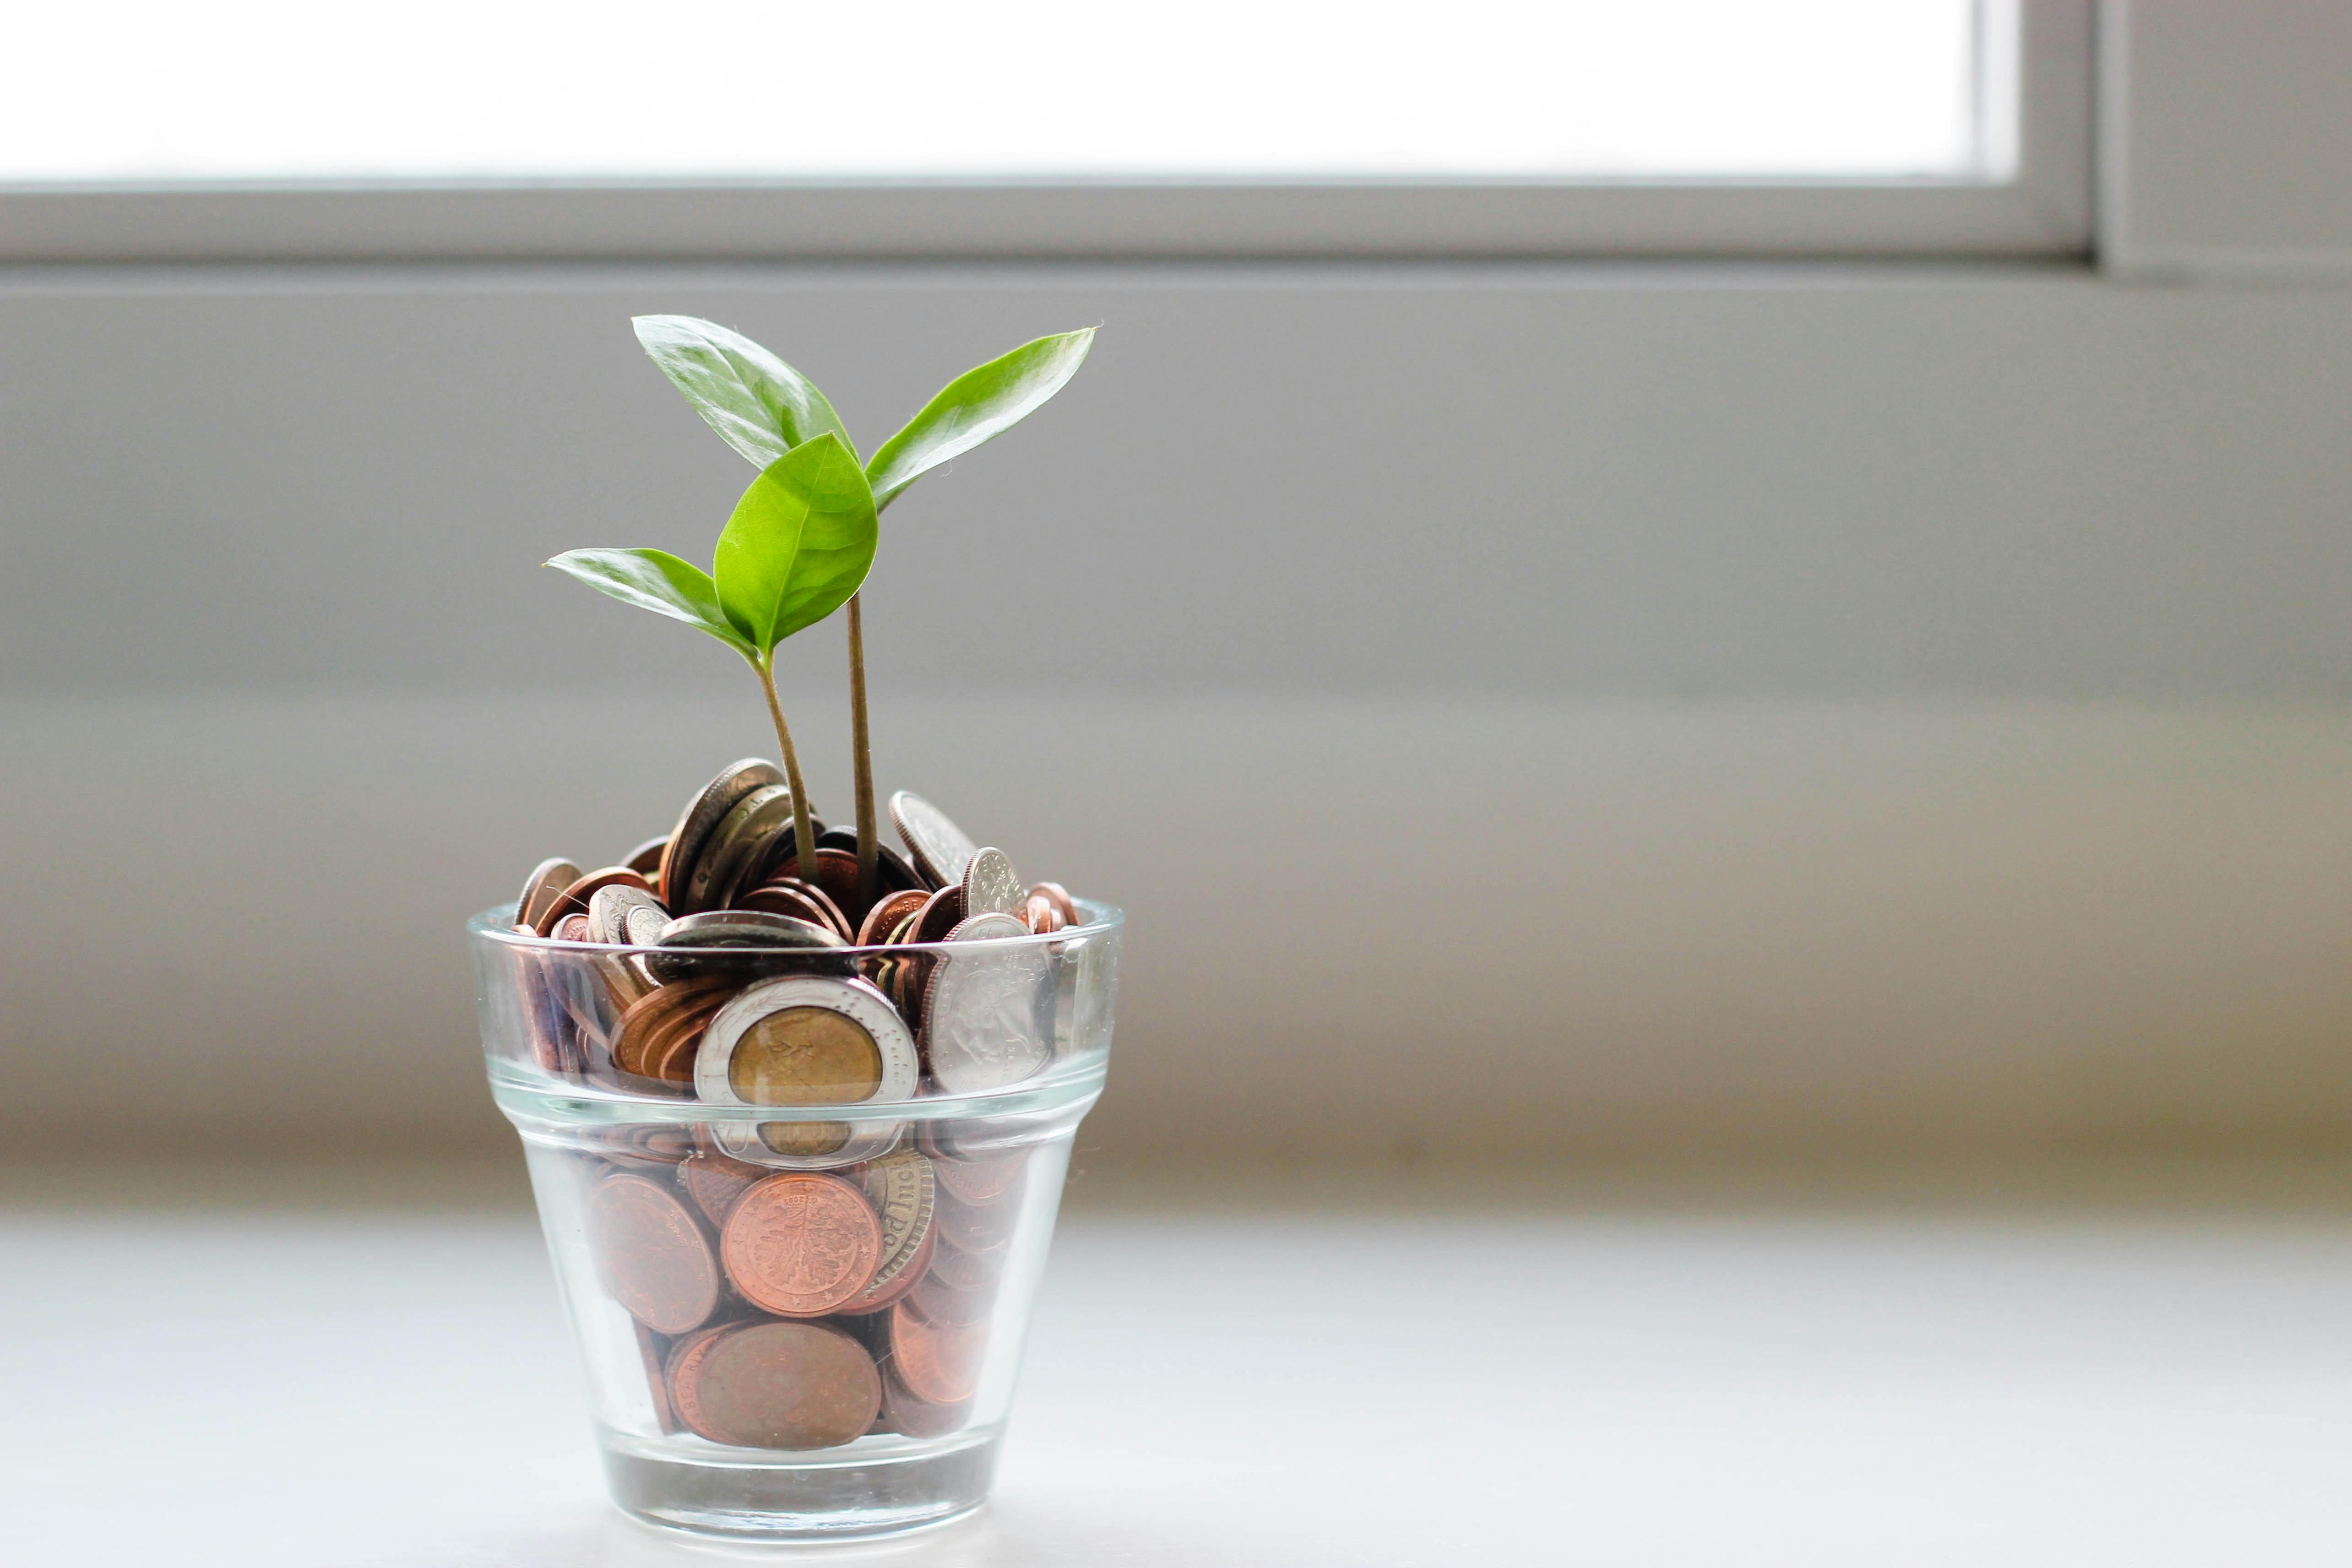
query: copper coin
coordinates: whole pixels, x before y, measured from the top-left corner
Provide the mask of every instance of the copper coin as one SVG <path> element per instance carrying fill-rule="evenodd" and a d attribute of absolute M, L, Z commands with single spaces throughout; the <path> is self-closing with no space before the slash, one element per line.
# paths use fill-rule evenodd
<path fill-rule="evenodd" d="M 556 922 L 572 914 L 584 914 L 593 894 L 606 886 L 633 887 L 650 895 L 652 887 L 640 873 L 625 866 L 613 866 L 584 873 L 565 887 L 541 915 L 538 927 L 542 935 L 548 935 Z"/>
<path fill-rule="evenodd" d="M 925 1322 L 912 1308 L 909 1301 L 902 1301 L 890 1311 L 891 1368 L 908 1392 L 922 1401 L 937 1405 L 960 1405 L 975 1394 L 987 1343 L 986 1325 L 935 1325 Z"/>
<path fill-rule="evenodd" d="M 698 1379 L 700 1362 L 719 1338 L 745 1326 L 750 1320 L 737 1320 L 706 1327 L 674 1342 L 665 1362 L 664 1377 L 675 1418 L 679 1426 L 714 1442 L 705 1421 L 698 1398 Z"/>
<path fill-rule="evenodd" d="M 1062 885 L 1052 882 L 1042 882 L 1032 885 L 1029 891 L 1032 897 L 1043 894 L 1057 907 L 1066 926 L 1082 924 L 1073 898 Z"/>
<path fill-rule="evenodd" d="M 681 1015 L 647 1050 L 648 1075 L 665 1082 L 682 1084 L 693 1082 L 696 1058 L 708 1028 L 721 1005 L 715 1003 Z"/>
<path fill-rule="evenodd" d="M 1020 915 L 1032 934 L 1044 935 L 1063 929 L 1066 923 L 1054 902 L 1041 893 L 1032 892 L 1026 897 Z"/>
<path fill-rule="evenodd" d="M 584 942 L 588 940 L 588 918 L 584 914 L 576 913 L 564 915 L 552 923 L 550 930 L 542 934 L 553 939 L 569 942 Z"/>
<path fill-rule="evenodd" d="M 844 913 L 861 919 L 866 908 L 856 901 L 856 866 L 855 854 L 836 850 L 819 849 L 816 857 L 815 885 L 823 890 Z M 802 870 L 797 855 L 782 859 L 768 876 L 771 883 L 790 878 L 810 880 Z"/>
<path fill-rule="evenodd" d="M 991 1157 L 942 1158 L 935 1163 L 935 1173 L 940 1186 L 955 1199 L 967 1206 L 982 1206 L 1001 1201 L 1015 1189 L 1025 1169 L 1026 1150 L 1018 1149 Z"/>
<path fill-rule="evenodd" d="M 858 1173 L 860 1186 L 882 1224 L 882 1256 L 867 1286 L 842 1311 L 852 1313 L 873 1312 L 894 1302 L 919 1280 L 931 1257 L 936 1239 L 935 1211 L 937 1190 L 930 1161 L 915 1149 L 906 1148 L 870 1162 Z"/>
<path fill-rule="evenodd" d="M 726 1222 L 720 1249 L 727 1274 L 745 1299 L 763 1310 L 783 1316 L 814 1317 L 834 1311 L 864 1291 L 880 1260 L 882 1236 L 878 1218 L 857 1188 L 834 1176 L 793 1171 L 769 1176 L 740 1197 Z"/>
<path fill-rule="evenodd" d="M 795 879 L 768 882 L 734 898 L 731 907 L 769 912 L 796 917 L 834 929 L 846 942 L 856 936 L 845 916 L 824 891 Z"/>
<path fill-rule="evenodd" d="M 869 910 L 856 936 L 856 944 L 862 946 L 882 946 L 890 939 L 890 934 L 919 914 L 930 896 L 921 890 L 905 889 L 886 894 Z"/>
<path fill-rule="evenodd" d="M 677 1168 L 679 1183 L 690 1200 L 716 1226 L 722 1226 L 736 1201 L 751 1186 L 770 1174 L 765 1169 L 721 1154 L 698 1154 L 682 1162 Z"/>
<path fill-rule="evenodd" d="M 713 976 L 664 985 L 648 993 L 621 1016 L 612 1040 L 612 1053 L 615 1065 L 625 1071 L 651 1077 L 644 1053 L 655 1035 L 669 1027 L 677 1015 L 694 1010 L 707 1001 L 721 1001 L 738 988 L 730 977 Z"/>
<path fill-rule="evenodd" d="M 905 1301 L 925 1322 L 940 1327 L 971 1327 L 987 1322 L 993 1305 L 996 1282 L 992 1280 L 971 1291 L 950 1285 L 934 1269 L 919 1281 Z"/>
<path fill-rule="evenodd" d="M 945 1435 L 960 1428 L 969 1417 L 969 1401 L 945 1406 L 924 1401 L 908 1393 L 897 1375 L 885 1369 L 882 1406 L 877 1420 L 890 1430 L 913 1437 L 929 1437 Z"/>
<path fill-rule="evenodd" d="M 925 904 L 908 940 L 917 944 L 941 943 L 963 918 L 963 890 L 960 884 L 938 890 Z"/>
<path fill-rule="evenodd" d="M 939 1222 L 948 1242 L 970 1254 L 992 1252 L 1009 1244 L 1019 1218 L 1018 1204 L 971 1204 L 942 1191 L 938 1202 Z"/>
<path fill-rule="evenodd" d="M 680 1161 L 695 1153 L 695 1143 L 687 1130 L 672 1124 L 631 1124 L 607 1129 L 602 1136 L 606 1158 L 631 1169 L 652 1171 L 666 1177 Z"/>
<path fill-rule="evenodd" d="M 649 886 L 656 886 L 661 860 L 669 841 L 667 834 L 645 841 L 622 857 L 621 862 L 647 878 Z"/>
<path fill-rule="evenodd" d="M 633 1322 L 655 1416 L 656 1429 L 666 1435 L 675 1433 L 678 1427 L 668 1393 L 664 1340 L 639 1322 Z"/>
<path fill-rule="evenodd" d="M 853 1335 L 824 1324 L 767 1322 L 738 1330 L 713 1341 L 693 1368 L 694 1401 L 701 1430 L 714 1441 L 737 1447 L 796 1450 L 830 1448 L 849 1442 L 866 1432 L 878 1412 L 882 1383 L 872 1356 Z"/>
<path fill-rule="evenodd" d="M 624 1173 L 607 1176 L 592 1191 L 586 1210 L 590 1246 L 609 1294 L 644 1325 L 666 1335 L 682 1333 L 701 1324 L 719 1304 L 719 1276 L 703 1233 L 679 1199 L 663 1186 L 644 1176 Z"/>
<path fill-rule="evenodd" d="M 936 1248 L 927 1270 L 928 1275 L 952 1290 L 968 1293 L 991 1294 L 1009 1253 L 1005 1252 L 968 1253 L 944 1242 Z"/>
<path fill-rule="evenodd" d="M 517 904 L 516 923 L 537 932 L 540 917 L 563 889 L 578 880 L 583 873 L 575 863 L 562 857 L 555 857 L 543 862 L 532 871 L 524 884 Z"/>

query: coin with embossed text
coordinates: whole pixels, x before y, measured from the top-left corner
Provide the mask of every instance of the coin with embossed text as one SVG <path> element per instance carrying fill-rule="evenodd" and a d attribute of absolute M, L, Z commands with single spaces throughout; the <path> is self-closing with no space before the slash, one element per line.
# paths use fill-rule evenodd
<path fill-rule="evenodd" d="M 920 1279 L 934 1249 L 936 1188 L 930 1162 L 918 1151 L 908 1147 L 867 1164 L 860 1175 L 861 1186 L 883 1226 L 882 1257 L 866 1289 L 841 1310 L 847 1313 L 871 1313 L 893 1303 Z"/>

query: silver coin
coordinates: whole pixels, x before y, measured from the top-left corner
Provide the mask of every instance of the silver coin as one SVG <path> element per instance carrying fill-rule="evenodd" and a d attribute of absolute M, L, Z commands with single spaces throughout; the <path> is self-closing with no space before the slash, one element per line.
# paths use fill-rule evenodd
<path fill-rule="evenodd" d="M 970 953 L 941 954 L 926 991 L 923 1007 L 924 1042 L 933 1077 L 944 1090 L 955 1093 L 987 1092 L 1025 1079 L 1040 1070 L 1051 1057 L 1050 1021 L 1041 1025 L 1041 1005 L 1050 1005 L 1051 959 L 1045 944 L 1005 941 L 1003 946 L 979 946 Z M 992 943 L 1030 935 L 1019 916 L 990 913 L 967 917 L 948 935 L 947 942 Z"/>
<path fill-rule="evenodd" d="M 602 944 L 624 946 L 653 946 L 671 917 L 656 898 L 641 890 L 623 883 L 598 889 L 590 898 L 588 909 L 590 940 Z"/>
<path fill-rule="evenodd" d="M 688 879 L 683 908 L 693 911 L 723 908 L 737 890 L 737 885 L 780 830 L 793 820 L 793 801 L 788 785 L 775 785 L 758 788 L 740 800 L 709 836 Z"/>
<path fill-rule="evenodd" d="M 678 903 L 706 841 L 731 809 L 755 789 L 785 783 L 783 774 L 773 765 L 758 758 L 744 758 L 728 766 L 690 801 L 674 829 L 661 863 L 661 884 L 656 890 L 667 902 Z"/>
<path fill-rule="evenodd" d="M 934 888 L 961 884 L 977 848 L 973 841 L 938 808 L 913 792 L 901 790 L 892 795 L 889 804 L 891 818 L 915 860 L 917 868 Z"/>
<path fill-rule="evenodd" d="M 984 914 L 1020 915 L 1025 900 L 1025 889 L 1006 854 L 996 848 L 981 848 L 971 856 L 963 882 L 966 917 Z"/>

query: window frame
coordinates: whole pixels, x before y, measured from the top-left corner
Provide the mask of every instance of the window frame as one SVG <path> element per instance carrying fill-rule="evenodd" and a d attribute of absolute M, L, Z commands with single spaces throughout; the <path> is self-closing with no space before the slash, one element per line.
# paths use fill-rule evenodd
<path fill-rule="evenodd" d="M 2017 45 L 2020 69 L 2015 171 L 2008 180 L 1108 181 L 589 181 L 0 186 L 0 262 L 732 261 L 1454 258 L 1709 256 L 2087 256 L 2092 246 L 2093 0 L 2020 0 Z"/>

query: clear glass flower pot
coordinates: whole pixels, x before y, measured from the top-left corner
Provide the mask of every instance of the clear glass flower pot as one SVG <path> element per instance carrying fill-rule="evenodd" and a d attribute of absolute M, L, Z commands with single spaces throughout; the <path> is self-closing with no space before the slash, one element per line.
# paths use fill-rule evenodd
<path fill-rule="evenodd" d="M 1099 1092 L 1107 1068 L 1121 915 L 1114 907 L 1079 900 L 1080 923 L 1049 935 L 868 948 L 627 947 L 543 939 L 513 930 L 510 905 L 469 923 L 481 1027 L 493 1096 L 520 1134 L 562 1295 L 583 1356 L 611 1492 L 620 1508 L 656 1525 L 752 1539 L 844 1539 L 919 1528 L 966 1514 L 986 1500 L 1011 1406 L 1031 1302 L 1050 1241 L 1074 1131 Z"/>

